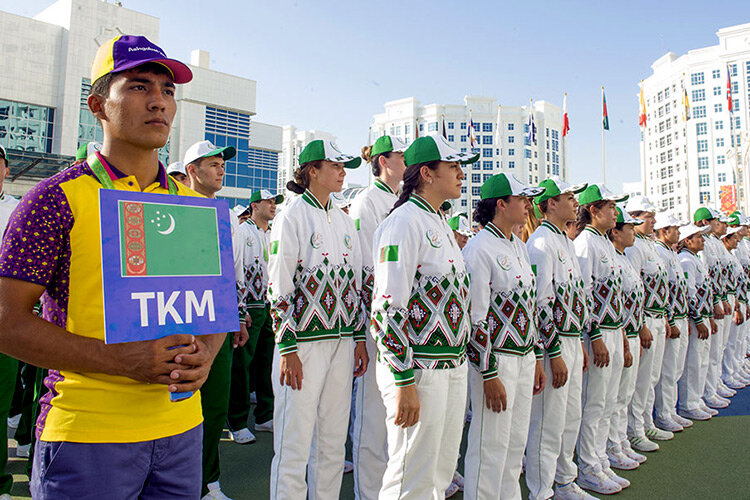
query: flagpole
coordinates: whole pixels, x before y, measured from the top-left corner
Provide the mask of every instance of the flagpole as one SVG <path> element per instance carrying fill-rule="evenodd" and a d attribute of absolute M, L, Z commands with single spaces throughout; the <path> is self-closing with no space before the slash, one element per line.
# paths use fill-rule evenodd
<path fill-rule="evenodd" d="M 605 154 L 605 128 L 602 122 L 602 157 L 603 179 L 603 184 L 606 185 L 606 177 Z M 604 104 L 604 90 L 602 85 L 601 89 L 602 97 L 602 107 Z M 604 114 L 604 107 L 601 112 Z"/>

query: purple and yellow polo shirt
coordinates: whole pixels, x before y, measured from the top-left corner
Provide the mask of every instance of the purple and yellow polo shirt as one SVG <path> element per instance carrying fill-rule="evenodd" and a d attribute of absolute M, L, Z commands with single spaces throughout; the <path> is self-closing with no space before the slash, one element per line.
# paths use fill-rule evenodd
<path fill-rule="evenodd" d="M 22 200 L 12 215 L 0 249 L 0 276 L 31 282 L 46 287 L 42 296 L 43 318 L 76 335 L 104 340 L 101 250 L 99 214 L 99 192 L 102 187 L 87 163 L 81 163 L 37 184 Z M 51 370 L 44 382 L 49 391 L 41 400 L 41 411 L 37 425 L 37 437 L 45 441 L 65 441 L 91 443 L 120 443 L 152 440 L 179 434 L 193 428 L 203 422 L 199 393 L 181 402 L 171 402 L 166 385 L 142 383 L 122 376 Z M 117 190 L 140 191 L 135 176 L 127 176 L 110 165 L 97 153 L 101 162 Z M 160 164 L 157 181 L 141 190 L 153 193 L 169 193 L 165 168 Z M 186 187 L 177 183 L 179 195 L 200 196 Z"/>

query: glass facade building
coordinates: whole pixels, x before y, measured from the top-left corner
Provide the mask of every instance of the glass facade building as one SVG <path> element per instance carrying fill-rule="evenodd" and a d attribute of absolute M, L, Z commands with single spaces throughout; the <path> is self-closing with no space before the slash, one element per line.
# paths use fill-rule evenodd
<path fill-rule="evenodd" d="M 0 99 L 0 143 L 10 149 L 15 149 L 33 152 L 48 153 L 52 152 L 54 113 L 54 108 L 47 107 L 7 100 Z"/>

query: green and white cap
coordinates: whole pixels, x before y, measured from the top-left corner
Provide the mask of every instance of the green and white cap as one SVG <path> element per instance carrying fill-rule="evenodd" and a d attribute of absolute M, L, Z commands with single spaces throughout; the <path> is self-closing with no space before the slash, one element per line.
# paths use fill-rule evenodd
<path fill-rule="evenodd" d="M 583 183 L 571 185 L 562 180 L 557 176 L 552 176 L 542 181 L 538 186 L 546 189 L 544 192 L 535 198 L 534 202 L 537 204 L 561 194 L 569 193 L 578 194 L 584 190 L 585 190 L 588 185 L 587 183 Z"/>
<path fill-rule="evenodd" d="M 249 204 L 260 201 L 274 199 L 275 203 L 279 204 L 283 202 L 284 196 L 281 194 L 273 195 L 270 191 L 266 190 L 260 190 L 252 193 L 248 201 Z"/>
<path fill-rule="evenodd" d="M 492 176 L 483 183 L 480 190 L 481 200 L 509 196 L 517 196 L 534 197 L 540 195 L 545 191 L 545 187 L 534 187 L 523 184 L 512 174 L 499 173 Z"/>
<path fill-rule="evenodd" d="M 441 135 L 417 137 L 406 150 L 404 155 L 406 165 L 408 166 L 426 163 L 434 161 L 459 162 L 463 164 L 474 163 L 479 159 L 480 154 L 471 154 L 458 151 L 450 146 L 445 139 Z"/>
<path fill-rule="evenodd" d="M 185 167 L 199 159 L 219 155 L 226 161 L 232 158 L 236 155 L 236 149 L 232 146 L 218 147 L 209 141 L 207 140 L 197 142 L 188 148 L 183 159 Z"/>
<path fill-rule="evenodd" d="M 403 142 L 398 138 L 393 136 L 384 135 L 376 139 L 376 140 L 372 146 L 370 156 L 373 157 L 380 154 L 391 152 L 404 152 L 407 148 L 407 144 Z"/>
<path fill-rule="evenodd" d="M 232 210 L 235 216 L 239 218 L 240 216 L 246 212 L 248 212 L 248 207 L 243 205 L 238 204 L 233 207 Z"/>
<path fill-rule="evenodd" d="M 694 224 L 688 224 L 680 227 L 679 230 L 679 241 L 681 241 L 695 234 L 700 233 L 706 234 L 711 228 L 708 226 L 699 227 Z"/>
<path fill-rule="evenodd" d="M 663 229 L 669 227 L 680 227 L 681 225 L 680 221 L 671 214 L 664 212 L 656 213 L 655 218 L 654 230 Z"/>
<path fill-rule="evenodd" d="M 734 212 L 728 216 L 729 221 L 726 223 L 730 226 L 738 226 L 743 225 L 744 219 L 743 215 L 738 211 Z"/>
<path fill-rule="evenodd" d="M 591 184 L 579 195 L 578 200 L 580 205 L 586 205 L 601 200 L 618 202 L 622 202 L 627 200 L 629 196 L 626 194 L 622 194 L 616 195 L 610 192 L 605 186 L 598 184 Z"/>
<path fill-rule="evenodd" d="M 7 167 L 9 162 L 8 159 L 7 151 L 6 151 L 5 147 L 0 144 L 0 159 L 1 157 L 4 161 L 5 159 L 5 166 Z"/>
<path fill-rule="evenodd" d="M 616 207 L 617 216 L 616 221 L 618 223 L 637 225 L 641 225 L 645 222 L 643 220 L 632 217 L 628 212 L 624 211 L 619 207 Z"/>
<path fill-rule="evenodd" d="M 728 223 L 731 220 L 719 211 L 708 207 L 701 207 L 697 209 L 693 216 L 694 222 L 698 222 L 704 220 L 708 220 L 717 219 L 722 222 Z"/>
<path fill-rule="evenodd" d="M 449 227 L 453 230 L 465 236 L 473 236 L 473 232 L 469 223 L 468 218 L 465 214 L 461 213 L 447 220 Z"/>
<path fill-rule="evenodd" d="M 344 164 L 344 168 L 351 169 L 356 168 L 361 164 L 362 158 L 360 157 L 346 154 L 340 151 L 337 145 L 332 141 L 318 139 L 308 143 L 300 154 L 299 159 L 299 164 L 303 165 L 310 162 L 325 160 Z"/>

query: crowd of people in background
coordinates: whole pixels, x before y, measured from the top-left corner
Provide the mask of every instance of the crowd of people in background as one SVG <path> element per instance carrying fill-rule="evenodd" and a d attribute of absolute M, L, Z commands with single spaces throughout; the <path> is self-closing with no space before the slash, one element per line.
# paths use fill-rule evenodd
<path fill-rule="evenodd" d="M 591 493 L 613 495 L 631 486 L 617 471 L 644 468 L 649 453 L 700 421 L 709 420 L 750 382 L 750 220 L 738 211 L 726 214 L 709 207 L 698 208 L 689 224 L 655 208 L 646 197 L 615 194 L 599 183 L 569 184 L 553 176 L 532 187 L 503 172 L 483 182 L 474 213 L 458 213 L 451 201 L 460 197 L 467 165 L 477 161 L 478 154 L 454 150 L 442 136 L 422 136 L 408 144 L 385 134 L 363 148 L 361 156 L 343 153 L 332 141 L 313 140 L 304 147 L 288 189 L 292 196 L 260 190 L 230 212 L 237 313 L 235 332 L 171 335 L 154 341 L 105 344 L 98 192 L 107 189 L 214 198 L 223 186 L 224 165 L 237 151 L 201 140 L 188 148 L 181 161 L 164 168 L 156 153 L 166 142 L 176 110 L 174 86 L 191 81 L 191 70 L 142 36 L 119 36 L 102 45 L 92 66 L 89 108 L 103 128 L 104 142 L 81 145 L 73 165 L 39 184 L 20 200 L 2 193 L 2 183 L 12 165 L 0 146 L 0 374 L 0 415 L 15 430 L 16 456 L 27 458 L 33 498 L 228 499 L 220 484 L 219 442 L 225 429 L 238 446 L 255 442 L 257 432 L 273 432 L 270 499 L 338 499 L 344 472 L 353 472 L 355 499 L 440 499 L 462 492 L 466 499 L 520 499 L 522 475 L 532 500 L 594 498 Z M 341 195 L 347 173 L 366 162 L 374 181 L 351 197 Z M 0 499 L 10 498 L 11 474 L 0 477 Z M 3 469 L 7 460 L 7 436 L 1 436 Z M 174 402 L 169 393 L 192 393 Z M 459 472 L 460 449 L 465 449 L 463 471 Z"/>

